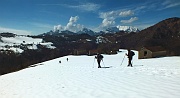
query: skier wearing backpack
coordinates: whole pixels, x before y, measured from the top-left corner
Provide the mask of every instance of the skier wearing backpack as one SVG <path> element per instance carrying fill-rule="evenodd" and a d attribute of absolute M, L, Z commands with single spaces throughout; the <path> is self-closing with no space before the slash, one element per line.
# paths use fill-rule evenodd
<path fill-rule="evenodd" d="M 133 57 L 135 54 L 134 52 L 129 49 L 128 50 L 128 55 L 126 52 L 126 54 L 128 58 L 128 68 L 129 66 L 133 67 L 131 62 Z"/>
<path fill-rule="evenodd" d="M 100 63 L 103 58 L 103 56 L 101 54 L 97 53 L 97 56 L 95 56 L 96 60 L 97 58 L 98 68 L 102 68 L 101 67 Z"/>

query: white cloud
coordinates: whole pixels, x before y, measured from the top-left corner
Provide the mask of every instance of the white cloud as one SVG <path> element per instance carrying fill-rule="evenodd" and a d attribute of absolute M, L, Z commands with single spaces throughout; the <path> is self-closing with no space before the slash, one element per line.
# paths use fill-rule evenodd
<path fill-rule="evenodd" d="M 164 2 L 162 2 L 162 5 L 167 5 L 171 3 L 171 1 L 169 0 L 164 0 Z"/>
<path fill-rule="evenodd" d="M 124 11 L 120 12 L 120 14 L 118 15 L 125 17 L 134 15 L 134 12 L 131 10 L 127 10 L 129 11 Z"/>
<path fill-rule="evenodd" d="M 0 27 L 0 32 L 5 32 L 14 33 L 18 35 L 31 35 L 32 33 L 32 32 L 24 30 L 21 30 L 9 28 Z"/>
<path fill-rule="evenodd" d="M 82 11 L 97 11 L 101 6 L 102 5 L 91 3 L 84 3 L 84 4 L 72 6 L 73 5 L 68 5 L 68 7 L 72 8 L 76 8 Z"/>
<path fill-rule="evenodd" d="M 96 11 L 101 8 L 101 5 L 93 3 L 88 2 L 86 3 L 82 3 L 78 5 L 74 5 L 62 4 L 39 4 L 37 5 L 46 6 L 62 6 L 70 8 L 71 8 L 75 9 L 73 8 L 83 11 Z M 79 2 L 75 3 L 76 4 Z"/>
<path fill-rule="evenodd" d="M 115 19 L 119 17 L 119 15 L 120 11 L 118 10 L 119 11 L 115 11 L 103 12 L 99 14 L 99 17 L 103 19 L 103 20 L 99 28 L 102 28 L 103 29 L 114 25 L 115 23 Z"/>
<path fill-rule="evenodd" d="M 137 17 L 133 17 L 128 20 L 121 20 L 122 23 L 131 23 L 139 19 Z"/>
<path fill-rule="evenodd" d="M 179 3 L 174 3 L 166 5 L 167 6 L 163 9 L 171 8 L 172 7 L 179 6 L 180 5 L 180 1 Z"/>
<path fill-rule="evenodd" d="M 117 10 L 115 11 L 103 12 L 99 14 L 99 17 L 103 19 L 103 20 L 100 26 L 101 28 L 105 28 L 115 25 L 116 22 L 115 21 L 117 18 L 126 17 L 134 15 L 134 12 L 131 10 Z M 132 22 L 138 19 L 136 18 L 138 17 L 135 17 L 133 18 L 128 21 L 125 21 L 127 22 Z M 126 20 L 121 21 L 124 22 L 126 22 L 124 21 Z"/>
<path fill-rule="evenodd" d="M 59 31 L 63 31 L 65 27 L 61 25 L 56 25 L 58 26 L 54 26 L 54 31 L 61 30 Z"/>
<path fill-rule="evenodd" d="M 81 30 L 85 27 L 83 25 L 77 24 L 75 23 L 78 21 L 79 17 L 77 16 L 73 17 L 70 17 L 69 21 L 66 26 L 59 25 L 55 26 L 54 27 L 54 31 L 59 30 L 59 31 L 68 30 L 74 32 L 76 32 Z"/>
<path fill-rule="evenodd" d="M 100 18 L 106 19 L 104 18 L 109 19 L 114 19 L 118 17 L 120 12 L 118 11 L 111 11 L 109 12 L 102 12 L 98 15 L 100 15 Z"/>
<path fill-rule="evenodd" d="M 80 18 L 77 16 L 73 17 L 71 17 L 69 21 L 69 23 L 73 23 L 78 22 L 76 21 Z"/>
<path fill-rule="evenodd" d="M 147 6 L 143 5 L 142 6 L 138 6 L 138 7 L 133 10 L 135 11 L 139 11 L 143 10 L 147 8 Z"/>
<path fill-rule="evenodd" d="M 164 7 L 157 10 L 162 10 L 174 7 L 179 6 L 180 6 L 180 0 L 179 2 L 176 0 L 165 0 L 164 3 L 163 1 L 161 5 Z"/>
<path fill-rule="evenodd" d="M 109 27 L 115 24 L 115 21 L 113 20 L 104 19 L 102 22 L 102 23 L 101 27 L 105 28 L 103 27 Z"/>
<path fill-rule="evenodd" d="M 65 30 L 67 30 L 75 32 L 80 31 L 83 27 L 83 26 L 79 24 L 74 24 L 78 21 L 79 17 L 78 16 L 72 17 L 69 19 L 69 24 L 68 22 L 65 28 Z"/>

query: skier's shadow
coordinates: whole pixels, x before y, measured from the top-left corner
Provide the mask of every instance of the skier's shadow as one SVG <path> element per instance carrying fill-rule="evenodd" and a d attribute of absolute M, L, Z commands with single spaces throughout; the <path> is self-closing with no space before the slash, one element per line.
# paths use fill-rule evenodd
<path fill-rule="evenodd" d="M 108 66 L 110 67 L 100 67 L 103 68 L 111 68 L 113 66 Z"/>
<path fill-rule="evenodd" d="M 141 67 L 145 65 L 143 65 L 134 65 L 134 67 Z"/>

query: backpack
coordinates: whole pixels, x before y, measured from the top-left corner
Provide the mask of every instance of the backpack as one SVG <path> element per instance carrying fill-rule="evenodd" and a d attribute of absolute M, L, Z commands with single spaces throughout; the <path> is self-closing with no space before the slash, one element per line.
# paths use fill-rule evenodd
<path fill-rule="evenodd" d="M 95 56 L 96 59 L 103 59 L 103 57 L 100 53 L 99 55 Z"/>
<path fill-rule="evenodd" d="M 104 56 L 100 55 L 100 59 L 103 59 L 103 57 Z"/>
<path fill-rule="evenodd" d="M 136 54 L 132 51 L 131 50 L 131 55 L 134 56 Z"/>

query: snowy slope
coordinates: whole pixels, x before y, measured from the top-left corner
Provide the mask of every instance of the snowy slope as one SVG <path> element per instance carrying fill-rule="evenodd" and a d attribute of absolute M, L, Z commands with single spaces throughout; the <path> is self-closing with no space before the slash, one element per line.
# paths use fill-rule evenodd
<path fill-rule="evenodd" d="M 35 38 L 24 36 L 16 36 L 14 37 L 1 37 L 2 42 L 0 42 L 0 50 L 13 50 L 15 52 L 21 53 L 25 50 L 21 49 L 22 44 L 23 45 L 25 46 L 29 49 L 37 49 L 37 45 L 40 44 L 47 47 L 47 48 L 51 48 L 53 49 L 56 47 L 52 46 L 54 44 L 50 42 L 43 42 L 43 39 L 39 38 Z"/>
<path fill-rule="evenodd" d="M 125 58 L 121 66 L 120 65 L 124 56 L 126 52 L 126 51 L 121 52 L 116 55 L 103 55 L 104 57 L 102 64 L 103 67 L 111 67 L 98 69 L 95 61 L 94 56 L 68 56 L 59 58 L 34 65 L 30 68 L 25 69 L 18 72 L 11 73 L 6 75 L 0 76 L 0 98 L 179 98 L 180 94 L 180 57 L 169 57 L 149 59 L 137 60 L 137 51 L 133 61 L 134 67 L 126 67 L 127 63 L 127 58 Z M 69 57 L 69 61 L 65 60 Z M 61 61 L 61 63 L 58 62 Z"/>
<path fill-rule="evenodd" d="M 13 37 L 2 37 L 2 41 L 5 43 L 14 43 L 18 44 L 25 43 L 27 44 L 38 43 L 42 42 L 42 39 L 38 38 L 34 38 L 23 36 L 17 36 Z"/>

